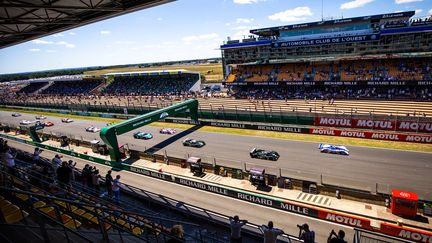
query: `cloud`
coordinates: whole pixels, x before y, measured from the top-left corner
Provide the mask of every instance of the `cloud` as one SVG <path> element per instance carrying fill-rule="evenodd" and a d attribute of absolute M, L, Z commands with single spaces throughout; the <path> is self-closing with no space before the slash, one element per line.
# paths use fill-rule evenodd
<path fill-rule="evenodd" d="M 58 34 L 55 34 L 52 36 L 57 38 L 60 37 L 64 37 L 64 34 L 60 33 L 56 33 Z"/>
<path fill-rule="evenodd" d="M 31 52 L 38 52 L 41 50 L 37 48 L 33 48 L 31 49 L 27 49 Z"/>
<path fill-rule="evenodd" d="M 233 0 L 233 3 L 236 4 L 251 4 L 256 3 L 259 1 L 257 0 Z"/>
<path fill-rule="evenodd" d="M 164 19 L 160 17 L 159 18 L 158 16 L 157 21 L 162 21 Z"/>
<path fill-rule="evenodd" d="M 236 21 L 237 24 L 244 23 L 250 23 L 254 21 L 254 20 L 253 18 L 247 19 L 249 18 L 237 18 Z"/>
<path fill-rule="evenodd" d="M 40 39 L 36 39 L 31 41 L 33 42 L 31 43 L 38 44 L 52 44 L 55 42 L 49 41 L 48 41 Z"/>
<path fill-rule="evenodd" d="M 76 33 L 74 32 L 69 32 L 69 35 L 76 35 Z"/>
<path fill-rule="evenodd" d="M 111 31 L 109 30 L 103 30 L 99 32 L 101 33 L 99 34 L 104 35 L 111 34 Z"/>
<path fill-rule="evenodd" d="M 423 13 L 423 9 L 416 9 L 415 12 L 416 15 L 421 13 L 422 11 Z"/>
<path fill-rule="evenodd" d="M 191 36 L 187 36 L 182 38 L 182 41 L 187 43 L 195 41 L 204 40 L 213 39 L 219 37 L 219 34 L 215 33 L 208 33 L 210 34 L 206 34 Z"/>
<path fill-rule="evenodd" d="M 58 51 L 55 50 L 46 50 L 47 53 L 54 53 Z"/>
<path fill-rule="evenodd" d="M 395 0 L 395 3 L 398 4 L 402 4 L 414 2 L 421 2 L 424 0 Z"/>
<path fill-rule="evenodd" d="M 341 3 L 340 9 L 352 9 L 362 7 L 367 4 L 372 2 L 375 0 L 355 0 L 350 2 L 346 2 L 342 4 Z"/>
<path fill-rule="evenodd" d="M 271 20 L 277 20 L 283 22 L 292 22 L 302 20 L 306 20 L 307 16 L 311 16 L 313 15 L 310 9 L 311 8 L 304 6 L 306 7 L 297 7 L 293 9 L 289 9 L 282 12 L 276 13 L 267 17 Z"/>
<path fill-rule="evenodd" d="M 57 45 L 62 45 L 66 47 L 67 48 L 75 48 L 75 44 L 72 44 L 65 41 L 61 41 L 54 43 Z"/>
<path fill-rule="evenodd" d="M 114 44 L 121 45 L 127 45 L 134 44 L 137 42 L 133 41 L 125 41 L 121 40 L 123 41 L 114 41 Z"/>
<path fill-rule="evenodd" d="M 432 14 L 432 10 L 431 8 L 428 12 L 431 16 Z"/>
<path fill-rule="evenodd" d="M 242 30 L 240 31 L 239 31 L 235 33 L 232 36 L 231 34 L 231 39 L 243 39 L 243 38 L 248 36 L 251 35 L 253 35 L 248 31 L 250 30 Z"/>

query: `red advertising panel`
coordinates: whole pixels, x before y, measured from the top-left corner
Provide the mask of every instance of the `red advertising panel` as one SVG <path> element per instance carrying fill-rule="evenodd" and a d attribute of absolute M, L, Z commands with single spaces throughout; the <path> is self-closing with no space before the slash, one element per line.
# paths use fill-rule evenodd
<path fill-rule="evenodd" d="M 366 218 L 357 217 L 350 215 L 333 212 L 324 210 L 320 210 L 319 212 L 318 210 L 318 218 L 321 219 L 333 222 L 350 226 L 365 229 L 373 229 L 370 225 L 370 220 Z"/>
<path fill-rule="evenodd" d="M 387 222 L 382 222 L 381 225 L 379 232 L 390 235 L 402 238 L 416 242 L 419 242 L 428 243 L 432 242 L 432 232 L 430 231 L 425 231 L 412 228 L 399 226 L 395 224 L 385 223 Z"/>
<path fill-rule="evenodd" d="M 360 119 L 335 118 L 319 117 L 315 117 L 314 125 L 317 126 L 343 127 L 350 128 L 355 128 L 379 130 L 407 131 L 412 132 L 419 132 L 432 133 L 432 122 L 403 121 L 387 120 Z"/>
<path fill-rule="evenodd" d="M 398 133 L 378 132 L 367 131 L 351 130 L 330 129 L 318 128 L 310 128 L 310 134 L 324 135 L 331 136 L 340 136 L 345 137 L 362 138 L 393 141 L 411 142 L 422 143 L 432 143 L 432 135 L 416 134 L 402 134 Z"/>

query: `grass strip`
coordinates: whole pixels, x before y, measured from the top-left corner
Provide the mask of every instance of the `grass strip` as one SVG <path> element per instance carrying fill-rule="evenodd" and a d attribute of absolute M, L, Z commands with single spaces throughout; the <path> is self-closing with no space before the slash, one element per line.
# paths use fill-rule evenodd
<path fill-rule="evenodd" d="M 272 138 L 294 140 L 312 142 L 322 143 L 341 144 L 349 146 L 360 146 L 376 148 L 392 149 L 423 152 L 432 152 L 432 144 L 427 144 L 404 142 L 388 141 L 367 139 L 355 138 L 338 137 L 318 135 L 290 133 L 269 131 L 260 131 L 247 129 L 227 128 L 208 126 L 204 126 L 198 131 L 206 132 L 225 133 L 230 134 L 250 136 L 255 136 Z M 109 123 L 114 122 L 114 123 L 122 121 L 122 119 L 85 116 L 63 114 L 48 112 L 32 111 L 7 108 L 1 108 L 0 110 L 13 112 L 17 112 L 42 115 L 80 119 L 105 122 Z M 185 130 L 194 126 L 194 125 L 170 123 L 158 122 L 154 122 L 149 125 L 157 127 L 167 127 Z"/>

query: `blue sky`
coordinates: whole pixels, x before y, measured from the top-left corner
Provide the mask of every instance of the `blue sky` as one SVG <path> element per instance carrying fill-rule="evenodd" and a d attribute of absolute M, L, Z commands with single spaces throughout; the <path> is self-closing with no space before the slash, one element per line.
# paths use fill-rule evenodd
<path fill-rule="evenodd" d="M 178 0 L 174 2 L 88 25 L 0 50 L 0 74 L 9 73 L 92 66 L 98 66 L 180 60 L 213 57 L 221 57 L 218 48 L 229 35 L 233 39 L 242 38 L 251 29 L 315 21 L 321 19 L 321 0 L 302 1 L 298 0 Z M 324 0 L 324 18 L 352 17 L 385 13 L 399 11 L 416 10 L 416 17 L 424 17 L 432 14 L 432 0 Z"/>

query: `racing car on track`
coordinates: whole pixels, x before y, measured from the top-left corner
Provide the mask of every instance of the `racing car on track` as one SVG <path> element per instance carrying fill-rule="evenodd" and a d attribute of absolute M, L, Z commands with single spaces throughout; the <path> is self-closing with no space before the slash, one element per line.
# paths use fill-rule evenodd
<path fill-rule="evenodd" d="M 47 127 L 50 127 L 54 125 L 55 124 L 49 121 L 48 121 L 43 124 Z"/>
<path fill-rule="evenodd" d="M 87 127 L 86 130 L 85 128 L 86 132 L 91 132 L 95 133 L 100 131 L 100 128 L 95 127 L 93 126 L 89 126 L 91 127 Z"/>
<path fill-rule="evenodd" d="M 133 134 L 133 137 L 136 139 L 142 139 L 146 140 L 154 138 L 152 137 L 154 136 L 150 133 L 142 132 L 137 132 Z"/>
<path fill-rule="evenodd" d="M 183 140 L 183 142 L 182 142 L 184 146 L 193 147 L 201 148 L 202 147 L 206 145 L 206 143 L 202 140 L 198 140 L 192 139 L 186 138 L 188 139 Z"/>
<path fill-rule="evenodd" d="M 251 158 L 255 158 L 269 160 L 276 161 L 279 159 L 280 155 L 275 151 L 266 150 L 254 148 L 250 151 L 250 154 Z"/>
<path fill-rule="evenodd" d="M 339 145 L 323 144 L 319 144 L 319 146 L 320 152 L 325 153 L 338 154 L 345 155 L 349 155 L 349 150 L 344 146 Z"/>
<path fill-rule="evenodd" d="M 21 120 L 20 123 L 20 125 L 28 125 L 32 123 L 31 121 L 27 120 Z"/>
<path fill-rule="evenodd" d="M 38 120 L 43 120 L 47 118 L 47 117 L 42 115 L 38 115 L 34 117 Z"/>
<path fill-rule="evenodd" d="M 69 118 L 63 118 L 60 120 L 64 123 L 69 123 L 73 122 L 73 120 Z"/>
<path fill-rule="evenodd" d="M 19 113 L 12 113 L 12 117 L 18 117 L 22 115 Z"/>
<path fill-rule="evenodd" d="M 35 124 L 35 130 L 40 130 L 45 128 L 45 123 L 43 123 L 39 121 L 38 120 Z"/>
<path fill-rule="evenodd" d="M 176 130 L 171 128 L 162 128 L 160 131 L 161 134 L 167 134 L 171 135 L 176 133 Z"/>

